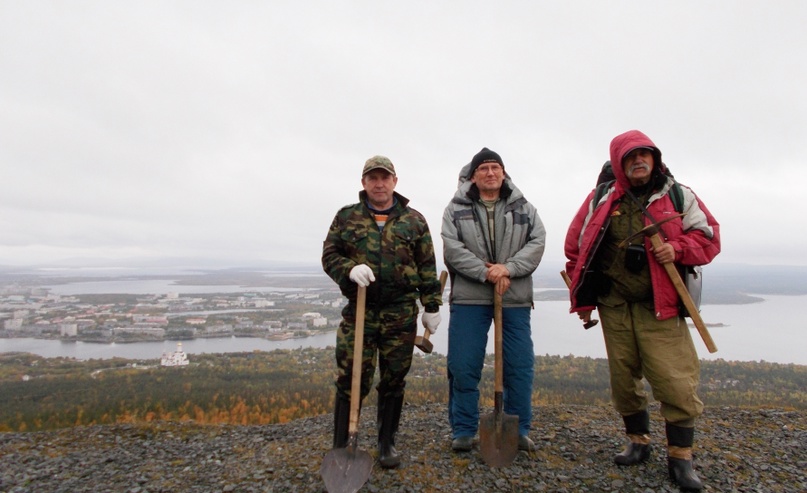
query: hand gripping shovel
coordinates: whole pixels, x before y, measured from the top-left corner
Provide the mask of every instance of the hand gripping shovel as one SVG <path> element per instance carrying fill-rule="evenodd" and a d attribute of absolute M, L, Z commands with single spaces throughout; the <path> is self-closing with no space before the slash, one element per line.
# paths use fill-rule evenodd
<path fill-rule="evenodd" d="M 373 460 L 369 453 L 357 449 L 358 435 L 359 406 L 361 398 L 361 384 L 363 340 L 365 313 L 366 287 L 358 286 L 357 309 L 354 336 L 354 344 L 348 434 L 348 442 L 345 448 L 333 449 L 326 454 L 321 465 L 320 472 L 329 493 L 356 493 L 369 478 L 373 465 Z"/>
<path fill-rule="evenodd" d="M 494 411 L 481 417 L 480 422 L 480 454 L 485 462 L 492 467 L 501 467 L 509 465 L 518 454 L 519 420 L 517 416 L 505 414 L 503 410 L 503 354 L 502 333 L 502 296 L 494 289 L 494 317 L 495 339 L 494 343 L 495 357 L 495 378 Z"/>

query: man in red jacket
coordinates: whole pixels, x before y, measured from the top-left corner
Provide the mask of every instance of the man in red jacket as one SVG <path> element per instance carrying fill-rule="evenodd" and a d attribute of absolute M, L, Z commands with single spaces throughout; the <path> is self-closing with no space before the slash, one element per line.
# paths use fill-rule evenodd
<path fill-rule="evenodd" d="M 571 310 L 587 323 L 594 308 L 599 310 L 609 363 L 612 400 L 617 411 L 622 415 L 629 441 L 625 450 L 614 457 L 618 465 L 633 465 L 646 461 L 650 454 L 649 416 L 643 378 L 650 384 L 654 396 L 661 404 L 660 411 L 665 420 L 668 449 L 668 469 L 671 479 L 685 490 L 702 490 L 702 484 L 691 464 L 695 421 L 702 414 L 703 404 L 697 395 L 700 368 L 699 361 L 687 323 L 681 314 L 679 297 L 662 264 L 673 262 L 681 266 L 707 265 L 720 251 L 719 224 L 692 190 L 682 184 L 684 216 L 665 222 L 660 229 L 665 243 L 656 250 L 641 234 L 624 247 L 619 244 L 650 224 L 661 222 L 677 213 L 668 192 L 675 182 L 666 173 L 659 148 L 642 132 L 631 130 L 614 138 L 609 146 L 615 181 L 595 204 L 593 190 L 571 222 L 565 241 L 566 270 L 571 278 Z"/>

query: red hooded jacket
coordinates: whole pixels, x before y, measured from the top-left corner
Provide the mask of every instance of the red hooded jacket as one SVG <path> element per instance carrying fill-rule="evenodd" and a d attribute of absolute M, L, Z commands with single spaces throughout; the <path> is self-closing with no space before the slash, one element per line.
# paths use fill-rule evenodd
<path fill-rule="evenodd" d="M 564 246 L 567 259 L 566 270 L 571 279 L 570 299 L 572 312 L 593 310 L 596 306 L 579 306 L 577 298 L 578 291 L 584 280 L 586 270 L 593 260 L 597 249 L 609 224 L 611 215 L 619 206 L 619 201 L 630 185 L 621 165 L 623 157 L 636 147 L 648 147 L 653 149 L 654 167 L 663 172 L 665 167 L 661 160 L 661 152 L 647 136 L 638 130 L 632 130 L 613 138 L 610 147 L 610 156 L 616 181 L 597 204 L 592 204 L 594 190 L 590 193 L 576 214 L 567 232 Z M 690 188 L 679 184 L 684 196 L 684 216 L 664 223 L 660 228 L 661 237 L 675 248 L 675 263 L 681 265 L 706 265 L 720 252 L 719 225 L 705 206 Z M 679 298 L 674 286 L 663 266 L 657 262 L 652 254 L 647 254 L 653 293 L 656 319 L 662 320 L 677 316 L 679 312 Z M 668 177 L 666 184 L 650 196 L 647 206 L 648 213 L 659 222 L 676 212 L 668 192 L 674 181 Z M 645 238 L 645 247 L 649 253 L 651 248 L 650 240 Z M 649 225 L 652 221 L 646 216 L 644 224 Z"/>

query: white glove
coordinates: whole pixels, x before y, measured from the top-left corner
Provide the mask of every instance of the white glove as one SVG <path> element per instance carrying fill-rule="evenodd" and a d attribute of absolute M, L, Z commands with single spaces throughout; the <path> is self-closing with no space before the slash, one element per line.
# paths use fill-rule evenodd
<path fill-rule="evenodd" d="M 422 323 L 427 330 L 429 330 L 430 334 L 434 334 L 436 331 L 441 321 L 441 316 L 439 311 L 434 313 L 424 312 L 421 318 Z"/>
<path fill-rule="evenodd" d="M 367 287 L 371 282 L 375 281 L 375 278 L 371 268 L 365 264 L 359 264 L 352 268 L 349 274 L 349 279 L 362 287 Z"/>

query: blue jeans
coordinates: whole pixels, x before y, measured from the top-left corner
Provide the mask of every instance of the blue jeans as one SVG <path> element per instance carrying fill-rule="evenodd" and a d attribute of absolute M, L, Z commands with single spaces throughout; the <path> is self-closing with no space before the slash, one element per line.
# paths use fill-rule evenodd
<path fill-rule="evenodd" d="M 449 335 L 448 339 L 449 417 L 453 438 L 475 436 L 478 430 L 479 418 L 479 387 L 488 338 L 493 319 L 493 305 L 462 305 L 452 304 L 450 308 Z M 534 356 L 529 307 L 503 308 L 502 316 L 503 326 L 503 405 L 505 413 L 519 416 L 519 433 L 523 436 L 528 434 L 532 417 L 531 401 L 534 371 Z"/>

